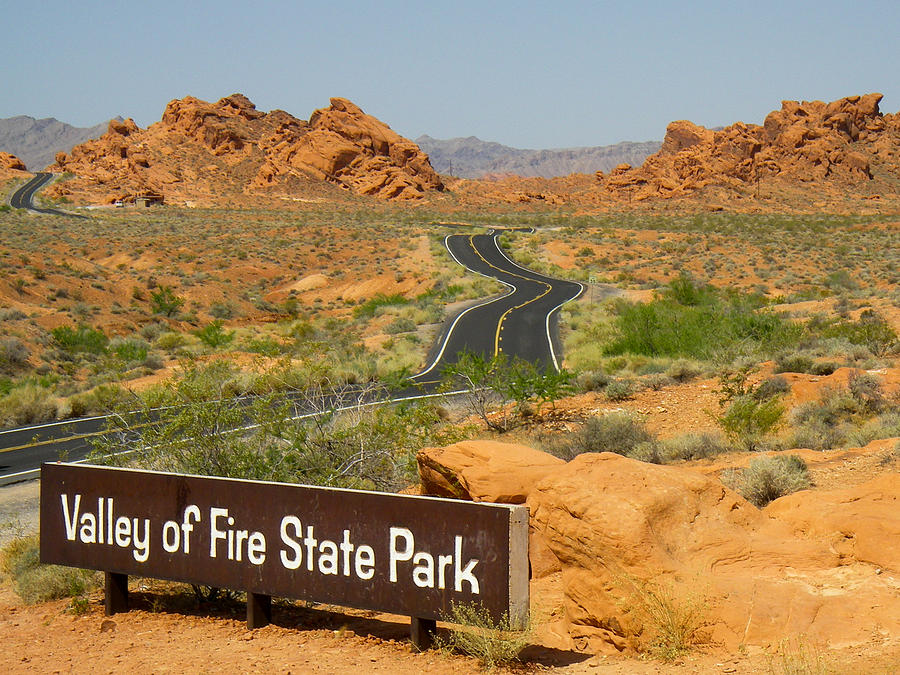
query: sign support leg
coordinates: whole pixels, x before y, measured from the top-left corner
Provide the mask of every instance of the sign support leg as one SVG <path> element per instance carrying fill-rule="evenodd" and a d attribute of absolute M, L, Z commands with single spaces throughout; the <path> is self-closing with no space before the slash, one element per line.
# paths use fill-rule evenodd
<path fill-rule="evenodd" d="M 249 592 L 247 594 L 247 626 L 248 630 L 264 627 L 270 623 L 272 614 L 271 607 L 271 596 Z"/>
<path fill-rule="evenodd" d="M 411 617 L 411 641 L 414 647 L 418 651 L 424 651 L 428 649 L 433 645 L 436 632 L 436 621 L 417 617 Z"/>
<path fill-rule="evenodd" d="M 109 616 L 128 611 L 128 575 L 109 572 L 105 572 L 105 614 Z"/>

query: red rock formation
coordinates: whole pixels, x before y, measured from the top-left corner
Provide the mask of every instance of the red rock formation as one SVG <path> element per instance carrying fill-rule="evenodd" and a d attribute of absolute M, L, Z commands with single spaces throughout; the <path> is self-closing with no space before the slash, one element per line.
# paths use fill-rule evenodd
<path fill-rule="evenodd" d="M 169 102 L 159 122 L 141 131 L 132 120 L 110 122 L 106 135 L 76 147 L 68 155 L 59 152 L 52 170 L 73 172 L 78 178 L 53 188 L 61 194 L 83 190 L 108 202 L 150 192 L 214 201 L 233 194 L 272 189 L 284 190 L 287 178 L 294 177 L 332 182 L 363 194 L 389 199 L 414 199 L 444 187 L 425 156 L 416 145 L 345 99 L 332 99 L 331 108 L 315 111 L 308 123 L 282 111 L 260 112 L 246 96 L 235 94 L 212 103 L 189 97 Z"/>
<path fill-rule="evenodd" d="M 895 586 L 900 564 L 897 547 L 885 544 L 900 537 L 900 473 L 886 474 L 866 484 L 842 490 L 798 492 L 759 510 L 715 479 L 687 467 L 653 465 L 610 453 L 585 453 L 566 463 L 527 448 L 493 442 L 471 441 L 442 449 L 426 448 L 417 455 L 424 492 L 480 500 L 490 498 L 519 504 L 523 496 L 530 512 L 530 551 L 534 579 L 558 570 L 564 598 L 564 616 L 570 639 L 567 648 L 614 652 L 645 645 L 653 636 L 653 623 L 640 609 L 640 598 L 658 588 L 677 605 L 699 594 L 705 599 L 704 617 L 709 640 L 732 650 L 741 645 L 766 646 L 791 636 L 803 635 L 826 644 L 864 644 L 874 634 L 900 631 L 900 605 Z"/>
<path fill-rule="evenodd" d="M 25 164 L 16 156 L 12 154 L 4 152 L 0 152 L 0 169 L 5 169 L 11 171 L 26 171 Z"/>
<path fill-rule="evenodd" d="M 870 165 L 872 156 L 895 149 L 900 126 L 890 115 L 882 116 L 877 106 L 883 95 L 875 93 L 864 96 L 852 96 L 829 103 L 784 101 L 781 109 L 770 113 L 762 126 L 739 122 L 716 132 L 686 121 L 676 121 L 669 124 L 661 151 L 649 157 L 640 168 L 618 167 L 608 176 L 597 175 L 598 181 L 610 192 L 628 190 L 638 199 L 684 195 L 710 185 L 739 188 L 762 178 L 772 177 L 798 182 L 836 180 L 848 182 L 863 181 L 872 177 Z M 894 135 L 885 137 L 885 130 Z"/>

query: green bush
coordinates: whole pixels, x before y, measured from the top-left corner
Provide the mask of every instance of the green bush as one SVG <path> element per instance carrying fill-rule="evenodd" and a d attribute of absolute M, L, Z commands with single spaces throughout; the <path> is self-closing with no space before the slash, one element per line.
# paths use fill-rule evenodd
<path fill-rule="evenodd" d="M 650 303 L 634 304 L 620 302 L 616 305 L 615 336 L 604 348 L 606 355 L 637 354 L 653 357 L 683 357 L 705 360 L 734 348 L 764 351 L 797 343 L 802 333 L 802 328 L 771 312 L 760 311 L 761 303 L 756 296 L 719 293 L 708 287 L 699 288 L 685 277 L 671 283 L 669 289 Z"/>
<path fill-rule="evenodd" d="M 782 423 L 785 409 L 781 402 L 775 398 L 760 400 L 750 395 L 745 395 L 734 398 L 723 414 L 717 418 L 718 423 L 726 434 L 735 442 L 752 451 L 760 449 L 766 437 L 777 429 Z"/>
<path fill-rule="evenodd" d="M 152 312 L 156 314 L 161 314 L 168 317 L 172 316 L 178 312 L 186 301 L 181 297 L 175 294 L 174 290 L 168 286 L 161 285 L 150 294 L 150 303 Z"/>
<path fill-rule="evenodd" d="M 131 367 L 144 361 L 148 354 L 149 348 L 149 344 L 140 338 L 133 337 L 127 338 L 114 338 L 109 345 L 109 350 L 119 359 Z"/>
<path fill-rule="evenodd" d="M 102 354 L 106 351 L 109 340 L 101 330 L 94 329 L 84 325 L 80 325 L 76 328 L 64 325 L 55 328 L 50 331 L 54 341 L 60 348 L 69 353 L 80 353 Z"/>
<path fill-rule="evenodd" d="M 808 489 L 810 485 L 809 473 L 805 461 L 797 455 L 779 455 L 777 456 L 752 459 L 747 469 L 733 470 L 723 476 L 723 480 L 750 502 L 761 508 L 775 499 L 800 490 Z"/>
<path fill-rule="evenodd" d="M 217 319 L 200 329 L 193 332 L 204 344 L 210 347 L 215 348 L 227 345 L 233 341 L 235 335 L 235 331 L 228 331 L 224 328 L 222 319 Z"/>

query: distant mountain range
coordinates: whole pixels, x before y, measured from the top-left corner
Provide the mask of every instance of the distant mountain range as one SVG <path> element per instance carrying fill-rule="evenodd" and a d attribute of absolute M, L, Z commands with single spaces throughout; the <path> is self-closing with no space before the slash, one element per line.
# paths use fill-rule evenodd
<path fill-rule="evenodd" d="M 17 116 L 0 120 L 0 151 L 12 153 L 22 160 L 30 171 L 37 171 L 54 163 L 54 158 L 57 152 L 69 152 L 74 146 L 102 135 L 107 130 L 108 121 L 89 128 L 78 128 L 52 118 L 37 119 L 27 116 Z"/>
<path fill-rule="evenodd" d="M 423 135 L 416 139 L 416 143 L 429 155 L 433 167 L 437 172 L 464 178 L 478 178 L 491 174 L 513 174 L 521 176 L 538 176 L 547 178 L 575 173 L 593 173 L 599 170 L 606 172 L 623 162 L 638 167 L 650 155 L 658 151 L 661 146 L 661 142 L 624 142 L 608 146 L 542 150 L 518 149 L 472 137 L 442 140 Z"/>

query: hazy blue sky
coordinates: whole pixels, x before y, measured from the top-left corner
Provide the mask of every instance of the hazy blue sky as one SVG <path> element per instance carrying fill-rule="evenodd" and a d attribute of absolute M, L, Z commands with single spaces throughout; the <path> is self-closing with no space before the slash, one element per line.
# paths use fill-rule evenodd
<path fill-rule="evenodd" d="M 683 118 L 714 127 L 739 120 L 758 123 L 784 99 L 833 99 L 857 93 L 883 92 L 882 111 L 900 110 L 900 1 L 699 0 L 682 2 L 529 2 L 525 1 L 385 2 L 184 1 L 127 2 L 5 1 L 3 11 L 3 76 L 0 80 L 0 116 L 54 117 L 79 126 L 90 126 L 116 115 L 131 116 L 142 127 L 158 120 L 169 99 L 191 95 L 211 101 L 241 91 L 263 110 L 280 108 L 304 119 L 334 96 L 347 97 L 409 138 L 425 133 L 440 138 L 472 135 L 518 147 L 549 148 L 661 139 L 668 121 Z"/>

